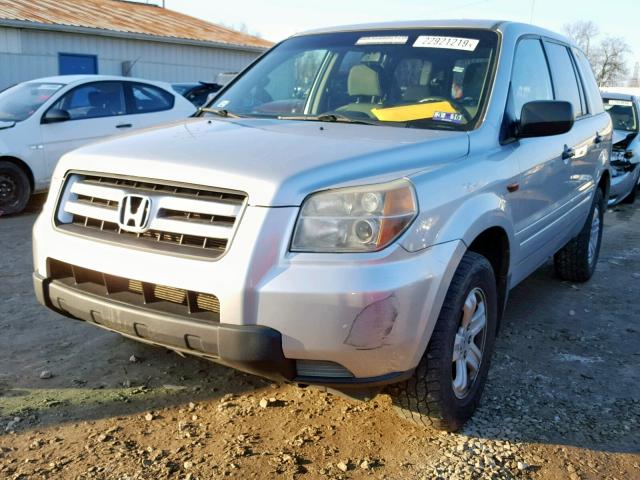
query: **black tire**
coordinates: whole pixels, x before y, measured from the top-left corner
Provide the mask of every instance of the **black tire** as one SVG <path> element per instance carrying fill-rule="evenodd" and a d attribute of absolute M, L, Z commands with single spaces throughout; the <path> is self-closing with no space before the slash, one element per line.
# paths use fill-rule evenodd
<path fill-rule="evenodd" d="M 633 204 L 635 201 L 637 196 L 638 186 L 636 185 L 628 195 L 623 199 L 621 203 L 629 204 Z"/>
<path fill-rule="evenodd" d="M 21 212 L 26 207 L 31 195 L 31 187 L 29 179 L 27 175 L 22 168 L 11 162 L 5 161 L 0 161 L 0 215 L 7 215 Z"/>
<path fill-rule="evenodd" d="M 473 252 L 466 252 L 454 275 L 427 349 L 412 377 L 407 381 L 388 387 L 388 392 L 400 416 L 420 426 L 426 426 L 448 431 L 456 431 L 471 417 L 479 402 L 486 379 L 494 346 L 497 322 L 497 295 L 495 275 L 491 265 L 485 257 Z M 454 347 L 459 330 L 462 326 L 463 308 L 468 297 L 480 289 L 484 295 L 486 308 L 486 322 L 482 359 L 476 373 L 471 381 L 467 392 L 462 398 L 455 393 L 453 385 L 454 376 Z"/>
<path fill-rule="evenodd" d="M 595 193 L 590 212 L 584 225 L 580 233 L 559 251 L 554 256 L 554 264 L 556 275 L 562 279 L 574 282 L 586 282 L 591 278 L 595 270 L 597 264 L 602 238 L 604 213 L 606 208 L 604 197 L 602 190 L 598 188 Z M 599 220 L 597 237 L 595 246 L 595 250 L 590 256 L 589 249 L 591 236 L 591 232 L 596 212 Z"/>

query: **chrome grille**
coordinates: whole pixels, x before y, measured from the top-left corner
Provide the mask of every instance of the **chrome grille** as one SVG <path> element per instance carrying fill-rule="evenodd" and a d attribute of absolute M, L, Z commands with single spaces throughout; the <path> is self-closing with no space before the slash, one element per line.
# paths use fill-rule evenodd
<path fill-rule="evenodd" d="M 176 185 L 148 180 L 79 174 L 69 174 L 58 206 L 57 223 L 60 228 L 84 235 L 134 246 L 180 254 L 196 255 L 213 259 L 220 257 L 228 248 L 246 203 L 246 194 L 192 186 Z M 144 231 L 137 233 L 123 228 L 119 222 L 121 203 L 126 195 L 143 195 L 151 200 L 148 224 Z"/>

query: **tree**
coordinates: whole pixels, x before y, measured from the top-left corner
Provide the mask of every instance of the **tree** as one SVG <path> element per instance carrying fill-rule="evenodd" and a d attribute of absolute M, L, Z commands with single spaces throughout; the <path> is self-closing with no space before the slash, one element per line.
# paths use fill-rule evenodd
<path fill-rule="evenodd" d="M 222 22 L 218 24 L 232 30 L 259 38 L 262 38 L 262 34 L 260 32 L 251 30 L 246 23 L 242 22 L 238 24 L 229 24 Z"/>
<path fill-rule="evenodd" d="M 622 38 L 608 35 L 597 42 L 600 33 L 596 24 L 591 21 L 578 21 L 564 26 L 565 33 L 576 42 L 576 43 L 584 52 L 592 66 L 599 86 L 613 86 L 622 82 L 628 73 L 626 62 L 626 56 L 631 50 L 627 42 Z"/>
<path fill-rule="evenodd" d="M 636 62 L 634 67 L 633 74 L 629 82 L 629 87 L 638 88 L 640 88 L 640 62 Z"/>
<path fill-rule="evenodd" d="M 615 86 L 621 83 L 628 74 L 628 69 L 626 65 L 626 55 L 630 52 L 630 48 L 624 39 L 618 37 L 606 36 L 600 43 L 594 52 L 594 70 L 599 86 Z"/>
<path fill-rule="evenodd" d="M 577 21 L 575 22 L 564 26 L 565 33 L 576 42 L 576 43 L 584 52 L 588 58 L 591 53 L 591 40 L 600 34 L 599 29 L 593 21 Z"/>

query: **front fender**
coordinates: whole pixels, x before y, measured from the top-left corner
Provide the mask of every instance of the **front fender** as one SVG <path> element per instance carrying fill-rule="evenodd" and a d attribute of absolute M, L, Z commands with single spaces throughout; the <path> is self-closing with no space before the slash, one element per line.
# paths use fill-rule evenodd
<path fill-rule="evenodd" d="M 462 203 L 445 205 L 438 210 L 421 213 L 413 224 L 411 229 L 403 239 L 402 246 L 409 251 L 417 251 L 430 246 L 461 239 L 468 247 L 483 232 L 489 228 L 498 227 L 505 231 L 511 246 L 514 236 L 512 218 L 509 204 L 504 197 L 492 192 L 485 192 L 480 194 L 467 197 Z"/>

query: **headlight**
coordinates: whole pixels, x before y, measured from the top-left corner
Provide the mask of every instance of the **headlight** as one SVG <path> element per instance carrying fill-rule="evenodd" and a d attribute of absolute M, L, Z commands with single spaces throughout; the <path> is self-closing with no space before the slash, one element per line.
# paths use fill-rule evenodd
<path fill-rule="evenodd" d="M 324 191 L 311 195 L 304 202 L 295 227 L 291 250 L 299 252 L 362 252 L 379 250 L 389 245 L 408 227 L 415 217 L 418 209 L 413 187 L 409 181 L 399 180 L 390 183 L 351 188 L 346 188 Z"/>

